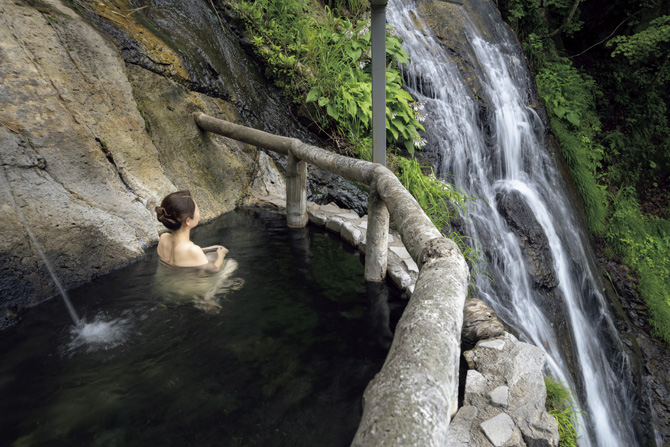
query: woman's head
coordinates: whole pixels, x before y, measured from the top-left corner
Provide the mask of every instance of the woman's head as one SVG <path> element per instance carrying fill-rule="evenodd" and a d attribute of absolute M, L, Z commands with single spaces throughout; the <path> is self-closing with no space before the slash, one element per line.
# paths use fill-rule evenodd
<path fill-rule="evenodd" d="M 172 193 L 164 198 L 160 206 L 155 208 L 158 220 L 167 228 L 174 231 L 180 229 L 187 219 L 194 219 L 196 214 L 197 206 L 189 191 L 185 190 Z"/>

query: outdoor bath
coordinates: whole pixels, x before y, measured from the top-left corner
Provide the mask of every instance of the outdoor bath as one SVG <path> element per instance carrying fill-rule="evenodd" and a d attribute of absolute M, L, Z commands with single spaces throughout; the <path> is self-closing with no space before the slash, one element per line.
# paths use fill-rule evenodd
<path fill-rule="evenodd" d="M 168 300 L 156 285 L 158 258 L 151 247 L 145 259 L 69 292 L 80 317 L 105 329 L 92 343 L 75 328 L 61 300 L 53 300 L 29 311 L 21 322 L 4 332 L 0 345 L 0 406 L 2 445 L 263 445 L 348 445 L 360 421 L 363 390 L 381 367 L 390 344 L 393 330 L 406 302 L 397 289 L 365 282 L 359 253 L 334 236 L 318 228 L 288 229 L 283 215 L 264 209 L 237 210 L 194 230 L 194 240 L 201 244 L 224 243 L 230 250 L 228 257 L 239 265 L 215 295 L 220 308 L 210 312 L 193 302 Z"/>

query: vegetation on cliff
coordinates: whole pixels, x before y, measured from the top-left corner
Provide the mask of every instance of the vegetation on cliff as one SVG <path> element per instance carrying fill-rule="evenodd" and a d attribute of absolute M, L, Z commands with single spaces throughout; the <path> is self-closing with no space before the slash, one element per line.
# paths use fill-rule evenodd
<path fill-rule="evenodd" d="M 368 160 L 372 158 L 371 61 L 370 21 L 367 15 L 367 2 L 352 0 L 330 0 L 325 6 L 310 0 L 288 0 L 281 2 L 266 0 L 224 2 L 242 22 L 246 37 L 252 44 L 255 52 L 265 63 L 266 73 L 294 104 L 299 114 L 308 119 L 308 125 L 318 133 L 328 138 L 338 151 Z M 421 165 L 414 157 L 415 149 L 425 144 L 419 132 L 425 130 L 421 124 L 423 105 L 404 90 L 400 66 L 408 63 L 408 57 L 391 26 L 387 26 L 386 41 L 387 64 L 386 77 L 386 138 L 390 163 L 397 170 L 400 180 L 413 195 L 439 229 L 447 231 L 450 221 L 465 205 L 470 198 L 453 186 L 435 178 L 430 168 Z M 467 245 L 460 235 L 453 232 L 447 235 L 457 242 L 476 271 L 478 253 Z"/>
<path fill-rule="evenodd" d="M 499 4 L 504 17 L 512 26 L 523 43 L 536 76 L 539 93 L 547 110 L 553 131 L 560 145 L 576 186 L 583 199 L 587 224 L 592 233 L 607 243 L 606 255 L 630 266 L 637 276 L 637 289 L 647 304 L 653 334 L 670 344 L 670 292 L 665 285 L 670 281 L 670 192 L 670 124 L 668 120 L 670 69 L 670 5 L 664 0 L 618 0 L 606 2 L 600 0 L 582 3 L 578 0 L 501 0 Z"/>

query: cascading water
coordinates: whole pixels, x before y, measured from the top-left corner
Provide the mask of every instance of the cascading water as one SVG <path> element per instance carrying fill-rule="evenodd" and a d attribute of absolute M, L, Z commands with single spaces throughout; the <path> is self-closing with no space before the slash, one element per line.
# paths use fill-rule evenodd
<path fill-rule="evenodd" d="M 71 330 L 72 340 L 68 347 L 71 351 L 83 345 L 89 351 L 114 347 L 124 342 L 126 337 L 126 331 L 129 321 L 125 319 L 119 319 L 107 321 L 101 315 L 97 316 L 93 322 L 87 323 L 85 319 L 79 317 L 72 303 L 66 290 L 58 278 L 52 265 L 15 200 L 4 167 L 0 172 L 0 185 L 26 231 L 34 247 L 43 261 L 73 321 L 74 325 Z"/>
<path fill-rule="evenodd" d="M 639 445 L 632 423 L 635 405 L 629 391 L 630 374 L 612 323 L 606 312 L 606 305 L 597 276 L 592 273 L 592 255 L 573 204 L 554 161 L 545 150 L 543 123 L 535 111 L 529 107 L 531 79 L 518 45 L 504 25 L 491 2 L 468 1 L 468 10 L 479 10 L 472 19 L 487 24 L 487 38 L 475 27 L 462 7 L 449 6 L 449 15 L 462 22 L 465 30 L 464 54 L 453 55 L 421 20 L 421 5 L 397 0 L 390 3 L 387 19 L 397 30 L 411 59 L 406 78 L 415 97 L 425 102 L 427 146 L 437 152 L 436 172 L 477 198 L 464 222 L 464 232 L 482 245 L 487 257 L 486 269 L 492 279 L 476 278 L 476 293 L 491 305 L 505 321 L 519 329 L 521 337 L 546 350 L 548 373 L 573 389 L 579 390 L 576 404 L 586 411 L 579 445 L 606 447 Z M 546 254 L 550 272 L 542 272 L 525 260 L 521 242 L 505 215 L 505 203 L 515 202 L 529 220 L 536 222 L 534 233 L 526 238 L 526 244 L 535 240 Z M 555 329 L 561 322 L 552 322 L 552 305 L 567 323 L 563 336 Z M 546 305 L 551 299 L 561 304 Z"/>

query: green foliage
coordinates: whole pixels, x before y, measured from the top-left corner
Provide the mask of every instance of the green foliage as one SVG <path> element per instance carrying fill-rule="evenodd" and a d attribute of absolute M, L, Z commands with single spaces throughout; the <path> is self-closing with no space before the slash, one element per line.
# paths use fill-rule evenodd
<path fill-rule="evenodd" d="M 537 12 L 540 7 L 540 0 L 511 0 L 502 2 L 501 7 L 502 12 L 507 21 L 511 24 L 516 33 L 522 36 L 534 33 L 541 33 L 546 31 L 546 26 L 542 21 L 539 14 Z"/>
<path fill-rule="evenodd" d="M 510 23 L 517 34 L 524 38 L 531 34 L 540 35 L 544 35 L 558 28 L 568 17 L 573 6 L 574 0 L 511 0 L 505 1 L 503 0 L 499 2 L 502 13 L 506 20 Z M 584 23 L 579 17 L 579 11 L 568 21 L 562 32 L 567 35 L 573 35 L 583 27 Z"/>
<path fill-rule="evenodd" d="M 651 21 L 645 29 L 631 36 L 617 36 L 608 42 L 608 46 L 615 46 L 612 56 L 622 55 L 628 60 L 630 64 L 648 64 L 658 62 L 659 55 L 662 63 L 668 51 L 668 45 L 670 45 L 670 16 L 666 15 L 657 18 Z M 663 81 L 670 79 L 670 68 L 666 64 L 663 72 L 659 74 L 664 77 Z M 647 67 L 639 67 L 644 69 Z"/>
<path fill-rule="evenodd" d="M 311 88 L 306 98 L 305 103 L 316 102 L 324 110 L 326 115 L 334 120 L 337 128 L 349 130 L 351 140 L 370 134 L 372 123 L 370 45 L 370 31 L 366 22 L 359 22 L 358 27 L 350 31 L 349 23 L 345 22 L 345 33 L 333 35 L 333 41 L 336 45 L 341 45 L 345 59 L 348 63 L 344 72 L 339 67 L 336 72 L 321 78 L 319 83 Z M 418 107 L 411 96 L 403 88 L 403 80 L 397 67 L 390 63 L 386 71 L 386 140 L 391 145 L 402 143 L 408 152 L 413 155 L 415 147 L 421 147 L 422 141 L 418 131 L 424 129 L 417 118 Z M 387 56 L 401 64 L 408 63 L 408 56 L 402 48 L 400 39 L 387 31 L 386 40 Z"/>
<path fill-rule="evenodd" d="M 435 177 L 432 168 L 428 166 L 421 166 L 417 160 L 400 157 L 395 157 L 393 161 L 399 168 L 398 176 L 402 184 L 415 198 L 419 204 L 439 230 L 443 231 L 449 227 L 452 219 L 458 216 L 460 212 L 465 211 L 465 204 L 472 198 L 452 184 L 443 181 Z M 424 175 L 424 171 L 428 171 L 428 175 Z"/>
<path fill-rule="evenodd" d="M 539 72 L 536 78 L 538 90 L 548 112 L 554 133 L 559 142 L 576 186 L 585 202 L 585 217 L 589 229 L 596 234 L 604 234 L 607 212 L 607 194 L 601 171 L 605 149 L 598 141 L 601 132 L 600 121 L 595 109 L 595 97 L 597 90 L 593 79 L 574 68 L 568 59 L 561 58 L 553 62 L 547 63 Z"/>
<path fill-rule="evenodd" d="M 619 181 L 644 187 L 656 178 L 667 176 L 670 172 L 670 123 L 668 119 L 668 105 L 670 101 L 667 86 L 670 76 L 670 16 L 665 15 L 652 20 L 640 31 L 629 36 L 617 36 L 607 43 L 607 47 L 614 47 L 612 53 L 613 73 L 605 79 L 611 84 L 607 87 L 617 92 L 610 100 L 618 108 L 625 109 L 627 113 L 614 115 L 613 131 L 623 135 L 623 144 L 618 146 L 612 158 L 612 167 Z"/>
<path fill-rule="evenodd" d="M 295 103 L 306 104 L 314 122 L 335 141 L 347 140 L 354 154 L 365 155 L 366 147 L 360 143 L 368 138 L 371 131 L 371 48 L 369 20 L 354 21 L 336 16 L 328 6 L 322 12 L 307 0 L 287 0 L 280 2 L 269 0 L 254 0 L 230 3 L 243 19 L 257 52 L 267 63 L 267 73 Z M 408 58 L 401 45 L 401 40 L 393 34 L 392 27 L 387 26 L 386 50 L 389 63 L 386 72 L 386 138 L 389 146 L 402 145 L 410 154 L 423 143 L 418 131 L 424 130 L 417 117 L 418 106 L 403 88 L 403 80 L 397 65 L 408 63 Z M 353 8 L 356 1 L 350 0 L 347 8 Z"/>
<path fill-rule="evenodd" d="M 557 47 L 566 49 L 570 41 L 561 34 L 552 40 L 542 38 L 564 19 L 571 0 L 547 1 L 545 10 L 540 9 L 539 0 L 500 0 L 501 10 L 521 38 L 531 64 L 537 72 L 538 90 L 547 110 L 553 131 L 561 147 L 576 186 L 584 201 L 586 221 L 591 231 L 604 236 L 608 244 L 606 251 L 609 255 L 618 256 L 633 270 L 638 280 L 637 289 L 647 304 L 653 333 L 670 345 L 670 293 L 667 289 L 670 253 L 670 223 L 666 220 L 642 215 L 637 199 L 637 191 L 664 183 L 670 176 L 670 124 L 668 110 L 670 103 L 670 15 L 659 16 L 659 11 L 664 11 L 661 0 L 645 0 L 623 14 L 627 19 L 622 23 L 620 13 L 633 4 L 620 1 L 604 13 L 614 17 L 603 16 L 582 34 L 579 27 L 591 24 L 568 25 L 563 34 L 574 34 L 572 54 L 590 52 L 587 64 L 580 69 L 572 60 L 560 57 Z M 609 17 L 611 29 L 619 34 L 607 43 L 608 52 L 600 46 L 600 41 L 587 41 L 603 30 L 596 31 Z"/>
<path fill-rule="evenodd" d="M 573 398 L 570 390 L 560 382 L 549 376 L 545 378 L 545 384 L 547 391 L 546 407 L 549 414 L 557 420 L 559 433 L 559 447 L 576 447 L 579 437 L 577 433 L 576 427 L 579 423 L 576 416 L 585 412 L 573 406 Z"/>
<path fill-rule="evenodd" d="M 631 187 L 621 188 L 613 201 L 613 210 L 607 234 L 608 241 L 617 253 L 622 256 L 624 262 L 632 267 L 638 278 L 638 290 L 644 299 L 650 314 L 650 321 L 654 335 L 670 344 L 670 292 L 667 286 L 670 282 L 670 222 L 654 217 L 644 217 L 635 198 L 635 190 Z"/>
<path fill-rule="evenodd" d="M 367 0 L 325 0 L 324 4 L 329 7 L 333 10 L 342 11 L 348 11 L 351 15 L 356 16 L 360 14 L 366 8 L 368 4 Z"/>

